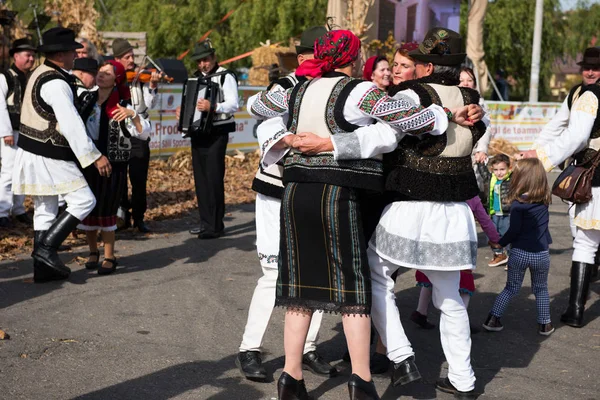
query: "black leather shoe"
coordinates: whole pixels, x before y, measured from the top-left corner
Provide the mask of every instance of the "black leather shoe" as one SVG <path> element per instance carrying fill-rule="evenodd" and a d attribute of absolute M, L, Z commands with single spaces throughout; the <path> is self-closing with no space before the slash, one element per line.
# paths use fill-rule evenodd
<path fill-rule="evenodd" d="M 138 220 L 134 221 L 134 228 L 137 228 L 139 232 L 144 233 L 150 233 L 151 231 L 147 226 L 143 220 Z"/>
<path fill-rule="evenodd" d="M 348 383 L 348 388 L 349 392 L 350 400 L 379 400 L 380 398 L 378 395 L 373 381 L 368 382 L 364 380 L 357 375 L 353 373 Z"/>
<path fill-rule="evenodd" d="M 203 227 L 194 227 L 189 230 L 189 233 L 193 235 L 197 235 L 201 233 L 205 230 Z"/>
<path fill-rule="evenodd" d="M 441 391 L 446 393 L 453 394 L 454 398 L 461 399 L 476 399 L 478 396 L 474 389 L 467 392 L 463 392 L 456 389 L 449 380 L 447 377 L 443 379 L 439 379 L 436 383 L 436 388 Z"/>
<path fill-rule="evenodd" d="M 198 234 L 198 239 L 215 239 L 220 237 L 223 236 L 224 231 L 214 232 L 209 232 L 205 230 Z"/>
<path fill-rule="evenodd" d="M 25 213 L 15 216 L 15 219 L 21 223 L 28 225 L 32 225 L 33 223 L 33 221 L 31 217 L 29 217 L 29 215 Z"/>
<path fill-rule="evenodd" d="M 390 362 L 389 358 L 385 355 L 376 352 L 371 355 L 370 364 L 370 370 L 372 374 L 384 374 L 389 370 Z"/>
<path fill-rule="evenodd" d="M 304 380 L 297 380 L 285 372 L 282 372 L 277 384 L 278 390 L 278 400 L 313 400 L 313 398 L 308 395 L 305 385 Z"/>
<path fill-rule="evenodd" d="M 304 354 L 302 362 L 302 368 L 305 370 L 309 370 L 315 374 L 327 376 L 332 377 L 337 375 L 337 370 L 323 359 L 316 351 L 312 351 Z"/>
<path fill-rule="evenodd" d="M 9 217 L 1 217 L 0 220 L 0 228 L 9 228 L 13 226 L 12 222 Z"/>
<path fill-rule="evenodd" d="M 410 319 L 419 326 L 424 329 L 431 329 L 435 328 L 435 325 L 430 323 L 428 320 L 426 315 L 423 315 L 417 311 L 414 311 L 411 315 Z"/>
<path fill-rule="evenodd" d="M 592 269 L 592 265 L 580 262 L 573 262 L 571 269 L 571 280 L 569 302 L 567 310 L 561 317 L 561 321 L 567 325 L 578 328 L 583 326 L 583 316 L 591 279 Z"/>
<path fill-rule="evenodd" d="M 99 267 L 97 271 L 98 275 L 107 275 L 111 274 L 116 271 L 116 270 L 118 263 L 116 258 L 111 259 L 109 258 L 104 258 L 102 265 Z M 111 264 L 111 266 L 109 267 L 105 267 L 104 264 L 105 262 Z"/>
<path fill-rule="evenodd" d="M 41 240 L 39 244 L 34 250 L 32 255 L 34 259 L 40 263 L 45 265 L 50 268 L 61 272 L 70 274 L 71 270 L 62 262 L 57 252 L 59 247 L 76 226 L 80 223 L 80 220 L 65 211 L 57 219 L 48 230 Z"/>
<path fill-rule="evenodd" d="M 398 363 L 394 363 L 392 371 L 391 380 L 393 386 L 404 385 L 420 379 L 421 376 L 416 365 L 414 361 L 415 360 L 414 356 L 410 356 L 410 357 L 403 361 Z"/>
<path fill-rule="evenodd" d="M 265 381 L 267 377 L 266 369 L 262 366 L 262 362 L 260 352 L 256 351 L 249 351 L 245 352 L 240 352 L 236 358 L 235 363 L 244 377 L 249 380 L 256 381 Z"/>

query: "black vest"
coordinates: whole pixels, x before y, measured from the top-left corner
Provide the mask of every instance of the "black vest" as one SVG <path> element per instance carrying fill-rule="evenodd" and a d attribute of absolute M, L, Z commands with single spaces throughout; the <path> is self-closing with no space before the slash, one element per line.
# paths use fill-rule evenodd
<path fill-rule="evenodd" d="M 421 137 L 405 136 L 394 151 L 384 155 L 385 188 L 394 200 L 414 200 L 444 202 L 454 202 L 465 201 L 478 195 L 479 191 L 472 166 L 471 157 L 472 148 L 485 132 L 486 128 L 484 123 L 480 121 L 470 128 L 472 144 L 470 149 L 462 149 L 464 155 L 455 157 L 440 155 L 453 143 L 449 143 L 447 133 L 437 136 L 425 135 Z M 438 93 L 429 83 L 434 83 L 446 86 L 457 87 L 442 80 L 437 83 L 435 75 L 423 79 L 405 82 L 391 89 L 390 96 L 402 90 L 411 89 L 418 94 L 422 106 L 427 107 L 433 104 L 444 106 Z M 459 87 L 464 105 L 479 103 L 479 93 L 475 90 Z"/>
<path fill-rule="evenodd" d="M 8 91 L 6 98 L 7 102 L 7 107 L 13 131 L 14 130 L 18 130 L 20 126 L 20 119 L 21 107 L 24 95 L 24 93 L 27 81 L 27 75 L 19 69 L 13 64 L 4 75 L 7 81 Z"/>
<path fill-rule="evenodd" d="M 577 153 L 573 156 L 577 161 L 578 165 L 590 164 L 590 161 L 594 158 L 598 151 L 590 147 L 589 147 Z M 600 107 L 598 107 L 596 117 L 590 133 L 590 140 L 596 139 L 600 138 Z M 581 86 L 581 89 L 579 93 L 580 98 L 586 91 L 592 91 L 600 102 L 600 84 L 594 84 L 586 86 Z M 600 187 L 600 168 L 596 168 L 592 182 L 592 187 Z"/>

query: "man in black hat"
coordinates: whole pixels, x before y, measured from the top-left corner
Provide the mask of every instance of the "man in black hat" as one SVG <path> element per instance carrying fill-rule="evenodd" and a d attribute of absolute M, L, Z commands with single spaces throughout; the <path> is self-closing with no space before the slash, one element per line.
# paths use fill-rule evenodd
<path fill-rule="evenodd" d="M 96 77 L 98 70 L 98 63 L 95 59 L 89 58 L 76 58 L 72 73 L 75 77 L 76 97 L 76 106 L 82 119 L 86 125 L 86 130 L 90 138 L 94 140 L 98 140 L 99 130 L 99 125 L 101 110 L 97 102 L 99 93 L 96 84 Z"/>
<path fill-rule="evenodd" d="M 125 227 L 129 227 L 131 218 L 133 218 L 133 226 L 143 233 L 151 232 L 144 222 L 144 215 L 147 209 L 146 190 L 150 156 L 149 138 L 145 140 L 131 137 L 131 152 L 128 164 L 129 176 L 132 189 L 131 202 L 128 197 L 128 191 L 125 189 L 121 207 L 124 212 Z M 131 100 L 135 111 L 143 117 L 148 119 L 148 110 L 155 106 L 158 92 L 158 83 L 161 77 L 161 73 L 153 72 L 150 80 L 147 84 L 140 82 L 134 85 L 130 83 Z M 135 71 L 136 67 L 134 59 L 134 49 L 127 39 L 117 38 L 112 42 L 113 57 L 123 65 L 126 71 Z"/>
<path fill-rule="evenodd" d="M 197 234 L 199 239 L 212 239 L 222 236 L 224 229 L 223 217 L 225 212 L 224 193 L 225 155 L 230 132 L 234 132 L 236 128 L 233 114 L 238 110 L 238 93 L 237 80 L 234 73 L 218 65 L 214 47 L 208 39 L 196 44 L 190 58 L 196 62 L 198 69 L 194 75 L 208 78 L 219 87 L 216 103 L 212 104 L 208 99 L 198 99 L 197 109 L 202 112 L 207 112 L 212 108 L 215 112 L 211 131 L 201 133 L 191 138 L 193 172 L 200 217 L 201 222 L 199 227 L 189 230 L 193 234 Z"/>
<path fill-rule="evenodd" d="M 80 169 L 94 164 L 102 176 L 110 175 L 111 167 L 106 157 L 102 156 L 86 133 L 85 126 L 74 104 L 74 89 L 69 71 L 74 67 L 75 49 L 82 47 L 75 40 L 74 31 L 57 26 L 43 33 L 43 44 L 37 49 L 46 56 L 45 62 L 32 73 L 25 89 L 21 112 L 21 121 L 17 155 L 13 175 L 13 191 L 18 194 L 31 195 L 34 202 L 34 227 L 35 235 L 33 256 L 34 260 L 34 282 L 43 282 L 68 278 L 70 271 L 58 257 L 57 250 L 66 237 L 94 208 L 96 201 Z M 67 203 L 67 209 L 57 219 L 59 194 Z"/>
<path fill-rule="evenodd" d="M 28 76 L 34 64 L 36 49 L 27 38 L 15 40 L 9 52 L 14 61 L 6 73 L 0 74 L 0 157 L 2 161 L 0 172 L 0 227 L 6 227 L 11 226 L 10 213 L 20 222 L 31 225 L 32 220 L 26 213 L 24 205 L 24 195 L 14 195 L 12 191 L 12 171 L 17 148 L 18 133 L 20 122 L 20 109 Z"/>
<path fill-rule="evenodd" d="M 256 203 L 256 244 L 263 275 L 258 281 L 249 307 L 247 323 L 245 328 L 236 363 L 241 372 L 247 379 L 264 380 L 268 375 L 262 363 L 261 355 L 263 338 L 269 323 L 275 300 L 275 286 L 278 274 L 278 259 L 280 235 L 280 209 L 283 192 L 282 169 L 278 164 L 264 168 L 261 164 L 253 181 L 252 189 L 257 192 Z M 323 312 L 314 312 L 305 343 L 303 361 L 304 367 L 320 375 L 333 376 L 338 372 L 316 352 L 316 343 L 323 316 Z M 314 57 L 314 44 L 316 39 L 328 32 L 323 26 L 309 28 L 302 33 L 300 45 L 296 46 L 298 65 Z M 294 72 L 277 80 L 271 86 L 271 91 L 288 89 L 307 79 L 302 76 L 297 76 Z M 259 129 L 270 129 L 274 121 L 263 124 Z"/>

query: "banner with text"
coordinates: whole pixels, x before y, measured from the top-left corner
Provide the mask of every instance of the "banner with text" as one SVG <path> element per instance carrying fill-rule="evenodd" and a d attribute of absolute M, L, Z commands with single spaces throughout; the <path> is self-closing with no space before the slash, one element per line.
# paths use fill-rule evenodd
<path fill-rule="evenodd" d="M 552 118 L 558 111 L 561 105 L 560 103 L 530 103 L 508 102 L 486 102 L 490 116 L 491 121 L 490 128 L 492 131 L 492 138 L 502 138 L 512 142 L 515 146 L 521 150 L 525 150 L 529 149 L 543 128 Z"/>
<path fill-rule="evenodd" d="M 560 103 L 538 103 L 534 104 L 514 102 L 485 102 L 490 114 L 492 137 L 505 139 L 511 142 L 520 149 L 529 149 L 544 126 L 556 113 L 560 107 Z M 175 110 L 181 103 L 183 85 L 179 84 L 161 85 L 157 106 L 150 113 L 152 128 L 150 147 L 153 156 L 167 156 L 190 148 L 190 139 L 183 138 L 177 128 L 178 122 L 175 116 Z M 243 151 L 250 151 L 258 148 L 255 129 L 256 121 L 246 111 L 246 103 L 248 98 L 264 88 L 260 87 L 248 87 L 240 86 L 239 91 L 239 111 L 235 113 L 236 131 L 229 134 L 228 152 L 235 149 Z"/>
<path fill-rule="evenodd" d="M 175 115 L 175 110 L 181 103 L 183 84 L 172 84 L 160 86 L 156 108 L 150 111 L 150 116 L 152 124 L 152 129 L 150 147 L 152 156 L 167 156 L 182 150 L 190 150 L 190 138 L 184 138 L 178 130 L 178 121 Z M 264 88 L 260 87 L 247 87 L 241 86 L 238 91 L 239 95 L 239 111 L 235 113 L 236 131 L 229 134 L 228 152 L 235 149 L 243 151 L 254 150 L 258 148 L 255 130 L 256 121 L 246 112 L 246 103 L 248 98 Z"/>

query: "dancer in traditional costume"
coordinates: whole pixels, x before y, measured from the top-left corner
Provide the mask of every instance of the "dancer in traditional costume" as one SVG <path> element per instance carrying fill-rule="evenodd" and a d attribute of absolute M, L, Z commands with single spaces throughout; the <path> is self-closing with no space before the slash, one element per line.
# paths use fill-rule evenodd
<path fill-rule="evenodd" d="M 284 157 L 284 193 L 282 201 L 280 254 L 276 304 L 287 308 L 284 337 L 286 358 L 284 369 L 278 383 L 279 399 L 308 399 L 302 375 L 302 351 L 313 310 L 341 313 L 352 364 L 352 376 L 348 384 L 351 399 L 378 399 L 369 369 L 369 356 L 371 293 L 370 273 L 366 257 L 366 246 L 357 196 L 361 189 L 382 190 L 382 162 L 375 158 L 360 160 L 360 142 L 343 142 L 344 152 L 355 153 L 352 160 L 336 161 L 331 153 L 316 149 L 311 155 L 288 151 L 290 146 L 302 148 L 302 132 L 313 132 L 327 138 L 352 132 L 377 121 L 386 121 L 368 128 L 370 134 L 387 139 L 389 151 L 396 146 L 398 133 L 392 126 L 403 132 L 439 134 L 446 131 L 450 112 L 436 105 L 426 108 L 413 106 L 411 101 L 390 98 L 372 83 L 351 78 L 360 51 L 360 41 L 352 32 L 340 30 L 329 32 L 315 42 L 315 59 L 306 61 L 296 73 L 317 78 L 284 92 L 261 92 L 249 101 L 248 110 L 253 115 L 266 118 L 289 114 L 288 131 L 281 130 L 263 144 L 263 162 L 269 166 Z"/>
<path fill-rule="evenodd" d="M 255 205 L 256 209 L 256 242 L 258 255 L 263 274 L 258 281 L 249 307 L 247 323 L 245 328 L 236 363 L 242 374 L 248 379 L 263 381 L 267 378 L 267 372 L 262 363 L 261 354 L 263 338 L 269 323 L 275 302 L 280 232 L 280 216 L 281 200 L 284 186 L 282 180 L 283 167 L 276 164 L 265 168 L 260 164 L 251 188 L 257 192 Z M 313 315 L 303 351 L 302 367 L 320 375 L 334 376 L 338 371 L 323 359 L 316 351 L 316 342 L 323 315 L 322 311 L 316 311 Z M 296 48 L 298 64 L 302 65 L 304 61 L 313 58 L 315 40 L 328 31 L 323 27 L 314 27 L 307 30 L 302 34 L 300 43 Z M 306 80 L 305 76 L 297 77 L 293 72 L 288 75 L 275 81 L 269 90 L 285 90 L 293 87 L 298 83 Z M 258 125 L 258 137 L 272 136 L 271 127 L 283 124 L 282 117 L 277 117 Z"/>
<path fill-rule="evenodd" d="M 31 225 L 32 220 L 26 213 L 24 202 L 25 196 L 12 194 L 12 175 L 14 162 L 18 147 L 17 146 L 19 132 L 21 107 L 28 77 L 35 62 L 36 49 L 28 39 L 19 39 L 14 41 L 9 53 L 14 62 L 6 72 L 0 75 L 0 156 L 1 160 L 0 179 L 0 227 L 8 227 L 12 225 L 10 218 L 11 213 L 18 222 Z"/>
<path fill-rule="evenodd" d="M 135 137 L 143 140 L 149 137 L 150 131 L 150 122 L 138 114 L 130 103 L 130 92 L 125 83 L 126 79 L 125 70 L 121 63 L 110 60 L 100 67 L 97 78 L 98 89 L 98 103 L 101 109 L 99 121 L 98 138 L 94 141 L 98 149 L 107 156 L 112 166 L 112 174 L 107 177 L 102 176 L 92 167 L 84 168 L 84 175 L 98 201 L 91 213 L 86 217 L 77 228 L 86 231 L 87 242 L 90 248 L 90 256 L 85 265 L 87 269 L 98 269 L 98 275 L 106 275 L 116 271 L 117 261 L 114 254 L 115 240 L 115 232 L 117 228 L 117 213 L 124 189 L 126 191 L 127 165 L 131 152 L 131 138 Z M 99 253 L 97 245 L 98 232 L 100 230 L 104 244 L 104 259 L 100 267 L 99 263 Z M 128 105 L 124 108 L 121 104 Z"/>
<path fill-rule="evenodd" d="M 71 76 L 67 71 L 72 69 L 77 49 L 82 46 L 75 41 L 74 31 L 58 26 L 43 33 L 43 45 L 37 49 L 46 55 L 46 61 L 33 72 L 26 87 L 21 113 L 20 133 L 13 175 L 13 191 L 18 194 L 27 194 L 33 196 L 35 238 L 33 255 L 34 261 L 34 281 L 41 282 L 67 278 L 71 272 L 58 257 L 57 249 L 68 235 L 94 208 L 96 200 L 77 164 L 84 168 L 93 164 L 104 177 L 110 175 L 111 167 L 106 157 L 101 154 L 87 135 L 84 124 L 74 105 L 74 89 Z M 57 219 L 59 194 L 67 202 L 67 209 Z"/>

